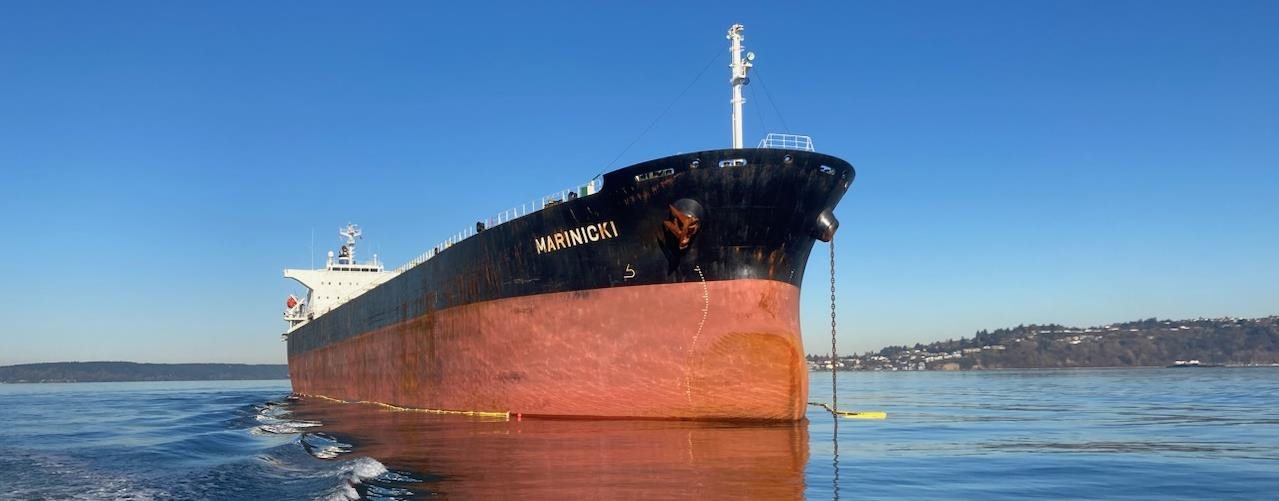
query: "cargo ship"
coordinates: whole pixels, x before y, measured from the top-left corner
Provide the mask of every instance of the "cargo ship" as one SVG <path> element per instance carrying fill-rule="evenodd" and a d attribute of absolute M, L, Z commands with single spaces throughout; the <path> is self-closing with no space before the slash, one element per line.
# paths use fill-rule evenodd
<path fill-rule="evenodd" d="M 802 421 L 807 403 L 808 374 L 800 332 L 799 301 L 805 266 L 816 241 L 830 241 L 839 225 L 832 212 L 853 181 L 855 169 L 844 160 L 815 151 L 808 136 L 770 134 L 754 148 L 742 147 L 742 90 L 755 55 L 742 52 L 743 26 L 729 28 L 731 63 L 732 147 L 678 154 L 617 169 L 578 186 L 481 222 L 389 272 L 377 258 L 360 262 L 355 253 L 361 230 L 353 224 L 339 230 L 346 242 L 322 269 L 288 269 L 283 274 L 308 288 L 304 297 L 290 296 L 286 302 L 288 367 L 294 391 L 302 395 L 444 412 L 495 413 L 533 417 Z"/>

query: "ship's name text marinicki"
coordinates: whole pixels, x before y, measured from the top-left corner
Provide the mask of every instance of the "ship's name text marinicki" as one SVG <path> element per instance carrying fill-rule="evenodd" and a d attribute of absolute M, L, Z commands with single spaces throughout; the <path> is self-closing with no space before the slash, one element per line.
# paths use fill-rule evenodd
<path fill-rule="evenodd" d="M 617 227 L 614 221 L 606 221 L 582 226 L 577 228 L 555 232 L 545 236 L 534 238 L 534 243 L 538 254 L 548 253 L 579 245 L 597 242 L 603 240 L 614 238 L 619 235 Z"/>

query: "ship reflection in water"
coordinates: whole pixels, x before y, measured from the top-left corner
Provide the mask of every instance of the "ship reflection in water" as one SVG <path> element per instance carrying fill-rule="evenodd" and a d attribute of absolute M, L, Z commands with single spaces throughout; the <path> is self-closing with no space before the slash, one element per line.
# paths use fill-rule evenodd
<path fill-rule="evenodd" d="M 393 471 L 402 471 L 421 481 L 393 486 L 420 494 L 436 493 L 461 497 L 523 497 L 572 499 L 597 496 L 661 498 L 678 497 L 717 498 L 746 496 L 771 499 L 804 497 L 804 470 L 809 456 L 808 423 L 726 423 L 671 421 L 500 419 L 394 410 L 370 404 L 344 404 L 305 397 L 294 404 L 294 417 L 324 423 L 311 431 L 325 434 L 353 446 L 352 454 L 374 458 Z"/>

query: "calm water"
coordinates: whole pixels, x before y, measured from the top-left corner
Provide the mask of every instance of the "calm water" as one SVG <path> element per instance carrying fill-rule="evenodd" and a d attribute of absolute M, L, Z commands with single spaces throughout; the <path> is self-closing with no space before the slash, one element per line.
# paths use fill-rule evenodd
<path fill-rule="evenodd" d="M 441 494 L 457 497 L 828 498 L 1269 498 L 1279 490 L 1279 369 L 1210 369 L 1205 368 L 944 373 L 841 373 L 840 400 L 848 408 L 886 410 L 890 419 L 880 422 L 835 420 L 815 407 L 807 423 L 775 425 L 553 420 L 511 421 L 393 411 L 375 406 L 288 399 L 288 381 L 244 382 L 0 385 L 0 498 L 391 498 Z M 813 399 L 827 400 L 830 388 L 828 375 L 813 374 Z"/>

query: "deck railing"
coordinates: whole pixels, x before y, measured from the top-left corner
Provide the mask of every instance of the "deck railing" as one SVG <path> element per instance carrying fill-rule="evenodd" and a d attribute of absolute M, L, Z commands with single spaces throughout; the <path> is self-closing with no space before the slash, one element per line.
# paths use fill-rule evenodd
<path fill-rule="evenodd" d="M 564 189 L 500 212 L 494 216 L 481 221 L 487 230 L 518 219 L 548 207 L 568 200 L 591 195 L 598 192 L 602 186 L 602 179 L 596 178 L 587 183 Z M 476 234 L 476 227 L 469 226 L 463 230 L 451 236 L 393 271 L 393 276 L 397 275 L 434 257 L 444 250 Z"/>
<path fill-rule="evenodd" d="M 798 150 L 805 151 L 815 151 L 812 140 L 810 136 L 802 135 L 775 133 L 768 133 L 758 144 L 757 148 L 784 149 Z"/>

